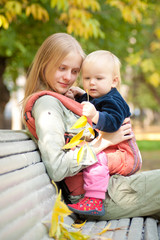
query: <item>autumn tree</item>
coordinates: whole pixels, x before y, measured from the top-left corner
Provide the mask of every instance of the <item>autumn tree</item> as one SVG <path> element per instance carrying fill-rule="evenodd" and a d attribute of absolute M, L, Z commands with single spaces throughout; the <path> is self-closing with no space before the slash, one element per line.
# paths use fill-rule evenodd
<path fill-rule="evenodd" d="M 122 63 L 122 79 L 124 83 L 129 85 L 130 89 L 129 100 L 133 102 L 135 106 L 144 107 L 148 106 L 153 109 L 157 110 L 160 97 L 160 73 L 159 60 L 160 42 L 159 25 L 160 5 L 157 1 L 137 0 L 43 0 L 38 1 L 34 0 L 29 1 L 27 0 L 15 1 L 9 0 L 0 0 L 0 57 L 2 64 L 3 71 L 0 72 L 0 80 L 2 85 L 2 73 L 5 84 L 10 90 L 17 89 L 16 80 L 18 75 L 22 72 L 26 73 L 28 67 L 32 61 L 35 54 L 40 45 L 47 36 L 56 32 L 67 32 L 75 36 L 80 42 L 86 53 L 90 52 L 97 49 L 106 49 L 111 51 L 119 57 Z"/>

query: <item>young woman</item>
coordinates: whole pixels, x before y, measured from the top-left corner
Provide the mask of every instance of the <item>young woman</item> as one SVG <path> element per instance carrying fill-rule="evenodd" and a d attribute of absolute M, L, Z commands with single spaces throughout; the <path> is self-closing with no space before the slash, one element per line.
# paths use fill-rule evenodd
<path fill-rule="evenodd" d="M 71 127 L 79 117 L 77 110 L 79 106 L 74 107 L 74 103 L 69 101 L 69 99 L 63 101 L 65 97 L 63 96 L 76 80 L 80 71 L 81 65 L 85 55 L 79 43 L 70 35 L 63 33 L 56 33 L 47 38 L 40 47 L 36 55 L 31 67 L 27 78 L 25 94 L 23 105 L 23 110 L 25 121 L 30 131 L 37 141 L 41 154 L 42 159 L 45 165 L 50 178 L 57 182 L 62 180 L 67 177 L 73 177 L 83 169 L 97 162 L 96 156 L 94 160 L 89 153 L 84 154 L 82 161 L 78 164 L 77 159 L 78 147 L 71 150 L 65 151 L 61 148 L 65 145 L 65 140 L 64 136 L 67 132 L 69 136 L 77 134 L 79 130 L 70 130 Z M 160 194 L 160 190 L 155 187 L 160 179 L 160 170 L 155 173 L 148 173 L 138 174 L 128 177 L 114 175 L 110 179 L 108 190 L 104 203 L 106 214 L 100 219 L 113 219 L 125 217 L 142 216 L 155 213 L 160 212 L 160 205 L 155 203 L 155 199 L 153 199 L 154 193 Z M 103 137 L 99 136 L 92 145 L 92 141 L 89 143 L 93 153 L 95 156 L 103 150 L 103 149 L 128 139 L 132 138 L 131 129 L 130 124 L 125 124 L 116 133 L 105 133 Z M 148 193 L 144 190 L 149 187 L 150 189 L 150 198 L 148 198 Z M 62 96 L 62 102 L 56 98 Z M 57 94 L 55 98 L 52 94 L 53 92 Z M 69 104 L 68 109 L 63 105 Z M 147 203 L 149 206 L 146 211 Z M 75 196 L 76 200 L 79 197 Z M 153 189 L 156 191 L 153 193 Z"/>

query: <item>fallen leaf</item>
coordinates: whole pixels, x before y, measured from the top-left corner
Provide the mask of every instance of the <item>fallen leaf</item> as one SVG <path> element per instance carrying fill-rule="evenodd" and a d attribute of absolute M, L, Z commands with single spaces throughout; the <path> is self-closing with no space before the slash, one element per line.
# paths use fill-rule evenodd
<path fill-rule="evenodd" d="M 109 228 L 111 224 L 110 222 L 100 233 L 97 233 L 97 235 L 101 235 L 107 231 L 108 231 Z"/>
<path fill-rule="evenodd" d="M 80 228 L 85 225 L 85 224 L 87 220 L 85 221 L 84 222 L 80 224 L 75 224 L 77 223 L 72 224 L 72 227 L 80 229 L 78 228 Z"/>

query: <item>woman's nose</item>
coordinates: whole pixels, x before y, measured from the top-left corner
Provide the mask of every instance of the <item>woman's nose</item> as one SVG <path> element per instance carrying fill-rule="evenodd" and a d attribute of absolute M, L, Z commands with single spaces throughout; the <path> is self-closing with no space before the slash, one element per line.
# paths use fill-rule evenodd
<path fill-rule="evenodd" d="M 64 77 L 64 79 L 69 81 L 70 79 L 71 81 L 71 71 L 69 70 L 67 71 L 66 71 L 63 77 Z"/>

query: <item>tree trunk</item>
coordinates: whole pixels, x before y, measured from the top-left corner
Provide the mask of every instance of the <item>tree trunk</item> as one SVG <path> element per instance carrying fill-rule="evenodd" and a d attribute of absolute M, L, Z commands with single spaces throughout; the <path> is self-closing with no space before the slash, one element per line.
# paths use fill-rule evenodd
<path fill-rule="evenodd" d="M 0 57 L 0 129 L 6 128 L 5 127 L 4 110 L 6 105 L 10 98 L 10 94 L 8 90 L 4 84 L 3 81 L 3 76 L 6 66 L 6 62 L 7 58 L 3 57 Z"/>
<path fill-rule="evenodd" d="M 153 84 L 152 86 L 149 82 L 145 81 L 144 75 L 142 73 L 141 75 L 141 80 L 144 84 L 145 82 L 145 84 L 148 88 L 157 102 L 158 105 L 160 105 L 160 95 L 158 93 L 156 88 L 154 86 L 153 88 Z"/>

